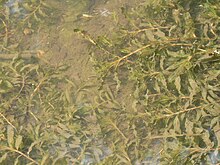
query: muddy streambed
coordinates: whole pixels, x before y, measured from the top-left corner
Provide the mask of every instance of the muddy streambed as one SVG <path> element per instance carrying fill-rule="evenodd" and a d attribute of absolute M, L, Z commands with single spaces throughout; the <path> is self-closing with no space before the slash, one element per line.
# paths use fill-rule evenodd
<path fill-rule="evenodd" d="M 119 15 L 119 19 L 124 19 L 121 13 L 121 7 L 126 6 L 132 6 L 139 1 L 121 0 L 94 0 L 84 1 L 80 0 L 60 2 L 61 1 L 53 1 L 49 0 L 50 4 L 62 11 L 62 15 L 57 19 L 59 20 L 55 25 L 40 29 L 38 33 L 28 37 L 26 46 L 32 49 L 35 44 L 34 50 L 41 50 L 45 53 L 45 57 L 51 64 L 55 65 L 66 64 L 70 66 L 67 75 L 74 79 L 78 85 L 90 85 L 94 86 L 90 91 L 89 95 L 87 95 L 87 99 L 93 102 L 95 97 L 99 94 L 100 83 L 97 79 L 96 74 L 93 68 L 93 65 L 90 59 L 90 51 L 91 43 L 86 40 L 80 35 L 74 32 L 74 29 L 82 29 L 95 38 L 101 35 L 109 35 L 117 28 L 117 23 L 114 19 L 114 15 Z M 131 99 L 132 83 L 126 83 L 118 96 L 114 96 L 127 108 L 130 108 L 132 103 Z M 102 139 L 95 139 L 103 152 L 102 160 L 112 154 L 112 151 L 107 146 L 103 144 Z M 94 158 L 87 155 L 80 164 L 89 164 L 94 163 Z M 93 152 L 94 154 L 99 151 L 98 150 Z"/>
<path fill-rule="evenodd" d="M 95 39 L 99 36 L 104 35 L 110 35 L 116 29 L 118 29 L 117 24 L 117 20 L 113 17 L 118 14 L 118 19 L 124 19 L 124 17 L 121 13 L 121 7 L 126 6 L 131 6 L 140 1 L 135 1 L 131 2 L 127 0 L 114 0 L 110 1 L 102 0 L 95 0 L 83 1 L 79 0 L 71 1 L 66 1 L 62 2 L 54 0 L 52 1 L 48 0 L 48 3 L 59 11 L 58 17 L 56 19 L 56 23 L 50 26 L 42 26 L 37 32 L 30 35 L 24 36 L 23 41 L 23 49 L 32 51 L 39 53 L 39 51 L 42 52 L 43 56 L 50 64 L 57 65 L 66 64 L 71 67 L 68 71 L 68 75 L 76 80 L 80 84 L 98 84 L 94 70 L 90 58 L 90 54 L 89 54 L 92 44 L 80 35 L 73 30 L 75 29 L 83 29 Z M 132 88 L 132 83 L 124 83 L 126 84 L 123 88 L 118 97 L 122 103 L 128 107 L 131 107 L 130 103 L 131 103 L 130 99 Z M 93 93 L 97 92 L 96 88 Z M 94 96 L 90 96 L 92 100 Z"/>
<path fill-rule="evenodd" d="M 218 148 L 219 128 L 219 116 L 215 109 L 219 107 L 219 92 L 218 88 L 219 70 L 219 52 L 215 46 L 219 31 L 213 22 L 220 19 L 205 19 L 211 17 L 207 7 L 213 7 L 211 11 L 215 11 L 218 7 L 207 1 L 204 6 L 196 2 L 179 1 L 177 5 L 170 1 L 138 0 L 3 0 L 1 4 L 0 67 L 0 151 L 0 163 L 15 164 L 57 164 L 132 164 L 136 165 L 147 164 L 153 165 L 173 162 L 192 161 L 195 165 L 194 158 L 215 163 L 219 161 L 220 153 Z M 201 38 L 201 44 L 194 37 Z M 150 2 L 159 4 L 149 5 Z M 218 11 L 215 18 L 219 18 Z M 64 66 L 69 66 L 66 71 Z"/>
<path fill-rule="evenodd" d="M 21 44 L 19 46 L 23 51 L 21 55 L 24 58 L 28 58 L 39 53 L 45 57 L 50 63 L 55 64 L 60 64 L 65 63 L 71 66 L 74 69 L 69 69 L 73 72 L 70 75 L 79 80 L 84 81 L 93 74 L 89 60 L 89 47 L 92 45 L 81 36 L 74 32 L 74 29 L 82 29 L 86 31 L 95 37 L 105 34 L 110 34 L 117 26 L 113 19 L 113 15 L 119 14 L 121 12 L 120 8 L 124 5 L 128 5 L 133 3 L 129 2 L 125 0 L 121 1 L 91 0 L 73 0 L 75 1 L 67 0 L 65 1 L 51 0 L 44 1 L 55 10 L 51 15 L 56 15 L 51 18 L 49 25 L 46 23 L 40 26 L 40 28 L 36 30 L 32 30 L 32 28 L 27 28 L 23 29 L 21 36 L 19 36 L 19 40 Z M 18 6 L 19 3 L 22 3 L 22 0 L 11 0 L 6 3 L 6 6 L 10 9 L 10 14 L 14 14 L 19 15 L 18 17 L 22 18 L 25 13 L 25 9 Z M 16 54 L 12 54 L 0 55 L 0 58 L 4 59 L 8 59 L 12 58 L 18 54 L 14 53 Z"/>
<path fill-rule="evenodd" d="M 121 12 L 121 7 L 134 5 L 136 3 L 140 2 L 140 0 L 135 1 L 121 0 L 114 0 L 110 1 L 106 0 L 67 0 L 63 1 L 55 0 L 46 0 L 45 3 L 53 9 L 50 14 L 52 16 L 48 21 L 40 25 L 39 29 L 34 29 L 34 25 L 25 25 L 26 27 L 21 30 L 21 34 L 17 37 L 15 43 L 19 42 L 19 48 L 20 53 L 16 51 L 13 53 L 0 53 L 0 59 L 11 59 L 16 56 L 21 56 L 24 58 L 29 58 L 32 56 L 39 56 L 39 55 L 54 65 L 67 64 L 71 67 L 69 75 L 78 81 L 82 82 L 86 82 L 91 78 L 95 76 L 93 70 L 92 65 L 89 59 L 89 49 L 92 45 L 81 36 L 74 31 L 74 29 L 81 29 L 87 31 L 92 37 L 96 38 L 101 35 L 110 35 L 117 27 L 117 20 L 115 20 L 115 16 L 123 21 L 124 17 Z M 8 0 L 5 4 L 10 15 L 16 15 L 18 21 L 24 17 L 26 13 L 26 9 L 21 6 L 22 0 Z M 126 94 L 126 98 L 131 94 Z M 130 88 L 129 86 L 126 91 Z"/>
<path fill-rule="evenodd" d="M 19 48 L 22 53 L 2 54 L 0 56 L 1 59 L 11 59 L 18 55 L 24 58 L 30 58 L 33 56 L 37 56 L 43 59 L 49 65 L 54 65 L 56 66 L 66 64 L 70 67 L 66 74 L 68 78 L 74 79 L 77 84 L 82 85 L 93 85 L 93 88 L 90 88 L 90 95 L 87 96 L 89 100 L 93 101 L 95 96 L 98 95 L 100 85 L 98 81 L 91 61 L 89 52 L 90 52 L 91 43 L 73 30 L 76 29 L 82 29 L 88 32 L 94 39 L 98 36 L 103 35 L 109 35 L 117 28 L 117 20 L 115 20 L 114 16 L 118 15 L 118 19 L 125 19 L 121 14 L 121 7 L 126 6 L 131 6 L 140 1 L 120 0 L 67 0 L 63 1 L 57 0 L 46 0 L 45 2 L 54 9 L 54 16 L 49 24 L 47 23 L 43 24 L 36 30 L 33 28 L 28 27 L 22 30 L 19 39 Z M 127 108 L 131 107 L 131 100 L 132 83 L 124 83 L 126 84 L 119 94 L 116 98 Z M 19 7 L 18 3 L 22 3 L 22 0 L 9 0 L 5 4 L 12 15 L 17 14 L 18 18 L 23 18 L 26 12 L 24 8 Z M 110 155 L 112 151 L 102 143 L 102 139 L 97 139 L 97 140 L 103 151 L 103 158 Z M 80 164 L 87 164 L 94 163 L 94 158 L 86 156 Z"/>

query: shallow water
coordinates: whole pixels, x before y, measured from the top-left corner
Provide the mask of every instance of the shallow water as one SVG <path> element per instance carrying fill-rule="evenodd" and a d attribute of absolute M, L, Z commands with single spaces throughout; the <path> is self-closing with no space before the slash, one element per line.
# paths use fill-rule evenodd
<path fill-rule="evenodd" d="M 74 29 L 83 29 L 95 37 L 96 36 L 104 34 L 109 34 L 116 28 L 116 24 L 113 20 L 113 14 L 120 12 L 120 7 L 124 5 L 129 5 L 129 1 L 125 1 L 87 0 L 67 0 L 63 1 L 57 0 L 47 0 L 44 2 L 54 9 L 54 13 L 49 23 L 41 24 L 39 28 L 36 31 L 32 21 L 26 28 L 22 28 L 23 30 L 19 36 L 22 41 L 19 46 L 20 51 L 27 52 L 27 54 L 21 53 L 21 57 L 26 58 L 30 58 L 39 53 L 43 55 L 44 60 L 52 65 L 56 65 L 67 64 L 70 68 L 67 74 L 77 82 L 83 84 L 96 84 L 95 73 L 93 69 L 91 61 L 90 62 L 89 48 L 91 44 L 78 34 L 74 32 Z M 91 150 L 92 154 L 83 155 L 83 158 L 80 164 L 92 164 L 97 163 L 112 154 L 111 149 L 106 146 L 101 139 L 96 139 L 97 142 Z M 21 5 L 28 1 L 17 0 L 9 0 L 4 4 L 8 11 L 9 17 L 15 17 L 18 21 L 26 18 L 28 11 Z M 92 100 L 98 91 L 96 86 L 95 88 L 91 89 L 93 94 L 86 99 Z M 12 54 L 5 56 L 3 53 L 2 59 L 13 59 L 17 54 Z M 83 143 L 82 147 L 75 152 L 82 152 L 83 148 Z M 95 157 L 92 155 L 99 155 L 100 157 L 93 158 Z M 51 154 L 55 153 L 51 150 Z M 100 149 L 103 152 L 100 154 Z M 66 144 L 66 146 L 70 145 L 71 144 Z M 129 96 L 129 93 L 125 94 Z"/>
<path fill-rule="evenodd" d="M 57 66 L 62 64 L 66 64 L 71 67 L 66 73 L 68 78 L 73 78 L 78 84 L 94 85 L 90 90 L 90 94 L 86 96 L 89 101 L 93 102 L 95 97 L 98 95 L 99 82 L 96 77 L 90 57 L 90 51 L 91 43 L 80 35 L 76 33 L 74 29 L 82 29 L 95 38 L 100 35 L 109 35 L 117 28 L 117 21 L 114 15 L 119 15 L 118 19 L 122 19 L 125 17 L 120 17 L 121 7 L 130 6 L 134 5 L 135 3 L 144 2 L 141 0 L 134 1 L 126 0 L 67 0 L 63 1 L 57 0 L 46 0 L 45 3 L 48 3 L 50 7 L 54 9 L 52 12 L 51 20 L 45 23 L 41 24 L 39 28 L 35 29 L 34 25 L 28 25 L 19 36 L 21 39 L 21 43 L 19 46 L 19 50 L 28 52 L 27 55 L 20 55 L 25 58 L 31 58 L 31 56 L 39 55 L 49 65 Z M 79 156 L 83 157 L 80 164 L 97 164 L 106 158 L 111 156 L 113 152 L 111 148 L 106 145 L 103 139 L 88 138 L 87 141 L 95 142 L 93 144 L 84 155 Z M 24 2 L 21 0 L 8 0 L 5 4 L 11 16 L 15 15 L 18 20 L 26 17 L 27 12 L 25 8 L 20 5 Z M 124 104 L 124 107 L 128 109 L 132 107 L 131 97 L 132 93 L 132 82 L 124 82 L 125 85 L 118 97 L 119 102 Z M 133 164 L 138 165 L 146 164 L 153 165 L 161 164 L 157 161 L 160 156 L 149 155 L 145 154 L 146 158 L 141 161 L 137 161 Z M 84 144 L 79 142 L 81 146 L 73 152 L 70 148 L 72 141 L 66 144 L 66 149 L 64 153 L 69 152 L 77 155 L 83 151 Z M 210 156 L 213 163 L 217 163 L 217 157 L 219 157 L 219 153 L 210 152 Z M 160 151 L 160 142 L 156 141 L 154 145 L 152 146 L 153 150 Z M 79 99 L 77 102 L 77 108 L 82 109 L 86 104 Z M 101 129 L 91 124 L 89 127 L 95 132 Z M 186 151 L 180 156 L 184 157 L 189 153 Z M 14 54 L 5 58 L 13 58 Z M 51 153 L 53 153 L 55 149 L 51 148 Z M 0 59 L 5 59 L 0 55 Z M 93 116 L 90 116 L 93 120 L 97 120 L 92 118 Z M 73 161 L 69 163 L 70 165 Z"/>

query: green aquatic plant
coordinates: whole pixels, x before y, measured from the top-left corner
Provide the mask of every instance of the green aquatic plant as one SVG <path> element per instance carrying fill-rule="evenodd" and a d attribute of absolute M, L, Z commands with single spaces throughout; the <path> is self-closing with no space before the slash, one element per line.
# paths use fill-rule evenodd
<path fill-rule="evenodd" d="M 50 15 L 42 15 L 42 12 L 50 13 L 50 8 L 45 1 L 22 1 L 22 3 L 18 3 L 14 6 L 8 6 L 7 2 L 1 1 L 1 7 L 0 25 L 1 30 L 0 43 L 1 47 L 0 62 L 0 157 L 0 164 L 4 165 L 13 164 L 80 164 L 97 160 L 99 152 L 93 152 L 103 147 L 102 142 L 98 142 L 99 127 L 96 122 L 96 117 L 93 111 L 91 103 L 86 96 L 89 95 L 88 89 L 92 87 L 86 84 L 77 85 L 74 81 L 67 78 L 66 71 L 68 67 L 64 65 L 60 66 L 54 66 L 45 59 L 43 55 L 46 53 L 42 50 L 37 50 L 33 53 L 29 50 L 24 50 L 19 46 L 23 44 L 19 37 L 30 36 L 29 32 L 24 30 L 27 28 L 33 32 L 41 26 L 49 19 L 54 19 Z M 17 13 L 9 13 L 14 11 L 14 7 L 21 10 L 15 10 Z"/>
<path fill-rule="evenodd" d="M 133 92 L 133 102 L 131 109 L 118 108 L 110 110 L 105 108 L 97 109 L 104 116 L 100 116 L 101 128 L 107 144 L 112 148 L 113 154 L 111 158 L 107 158 L 104 164 L 130 164 L 151 162 L 154 160 L 160 164 L 182 164 L 219 163 L 220 159 L 220 147 L 219 149 L 220 138 L 219 113 L 220 103 L 219 83 L 220 77 L 219 22 L 220 24 L 219 4 L 215 1 L 184 1 L 173 0 L 169 1 L 162 1 L 146 2 L 132 9 L 121 8 L 127 20 L 127 24 L 119 24 L 119 30 L 115 31 L 115 35 L 95 40 L 87 36 L 86 38 L 94 45 L 97 52 L 103 51 L 102 57 L 93 53 L 94 66 L 104 84 L 113 84 L 115 79 L 115 90 L 119 92 L 123 90 L 123 80 L 132 80 L 134 85 Z"/>
<path fill-rule="evenodd" d="M 78 86 L 72 81 L 66 78 L 64 72 L 68 68 L 64 66 L 55 67 L 39 63 L 39 59 L 33 59 L 26 60 L 19 58 L 15 58 L 11 61 L 0 62 L 0 73 L 1 77 L 0 82 L 0 147 L 0 163 L 3 164 L 71 164 L 69 163 L 79 164 L 84 161 L 86 156 L 90 150 L 94 150 L 99 145 L 95 141 L 99 131 L 99 127 L 96 122 L 96 116 L 94 116 L 90 103 L 85 96 L 89 87 L 91 86 L 85 85 Z"/>
<path fill-rule="evenodd" d="M 21 44 L 22 37 L 32 34 L 38 30 L 40 26 L 45 25 L 51 23 L 55 16 L 57 16 L 58 15 L 54 14 L 55 8 L 51 6 L 46 2 L 43 0 L 31 1 L 21 0 L 23 1 L 18 1 L 14 0 L 16 1 L 1 1 L 0 12 L 0 27 L 1 33 L 0 37 L 1 45 L 0 49 L 2 53 L 5 53 L 5 56 L 18 53 L 18 50 L 22 49 L 17 47 Z"/>
<path fill-rule="evenodd" d="M 93 101 L 89 101 L 91 86 L 84 84 L 79 85 L 72 80 L 67 78 L 66 71 L 69 67 L 63 66 L 54 66 L 42 58 L 34 57 L 23 58 L 23 53 L 16 48 L 11 50 L 10 47 L 16 47 L 12 39 L 19 33 L 12 33 L 16 24 L 11 16 L 7 14 L 7 7 L 1 4 L 1 35 L 0 40 L 3 56 L 5 52 L 13 53 L 15 49 L 18 54 L 15 58 L 1 58 L 0 67 L 0 164 L 6 165 L 11 164 L 101 164 L 105 165 L 138 164 L 218 164 L 220 158 L 219 147 L 220 137 L 219 114 L 220 102 L 219 80 L 220 76 L 219 25 L 219 3 L 214 0 L 205 1 L 171 0 L 154 0 L 143 2 L 133 8 L 121 7 L 124 18 L 121 24 L 118 19 L 118 29 L 110 36 L 100 36 L 95 40 L 86 32 L 79 29 L 74 29 L 88 40 L 94 47 L 91 58 L 100 80 L 99 94 L 95 96 Z M 27 11 L 20 19 L 23 28 L 38 25 L 47 20 L 47 16 L 51 6 L 46 5 L 46 1 L 24 1 L 19 6 L 27 7 Z M 123 95 L 130 96 L 122 100 Z"/>

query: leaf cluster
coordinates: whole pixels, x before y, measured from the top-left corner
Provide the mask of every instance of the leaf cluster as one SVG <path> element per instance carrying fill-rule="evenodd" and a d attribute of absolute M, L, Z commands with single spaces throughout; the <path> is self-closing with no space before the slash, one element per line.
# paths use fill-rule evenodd
<path fill-rule="evenodd" d="M 64 66 L 54 67 L 41 64 L 38 59 L 33 59 L 26 60 L 19 58 L 14 58 L 11 62 L 6 61 L 0 63 L 0 130 L 0 163 L 3 164 L 71 164 L 69 163 L 79 164 L 90 159 L 94 160 L 92 155 L 94 149 L 100 145 L 95 138 L 99 132 L 99 128 L 96 124 L 96 118 L 92 112 L 90 104 L 84 97 L 88 86 L 77 86 L 73 81 L 66 79 L 64 71 L 68 68 Z"/>
<path fill-rule="evenodd" d="M 220 99 L 219 81 L 220 77 L 219 26 L 219 5 L 218 1 L 158 0 L 144 2 L 132 9 L 123 7 L 122 11 L 127 21 L 118 25 L 119 29 L 111 37 L 101 36 L 96 40 L 77 28 L 75 31 L 80 33 L 95 46 L 93 57 L 94 66 L 100 77 L 103 87 L 98 96 L 94 98 L 94 103 L 88 101 L 89 90 L 90 86 L 84 85 L 78 85 L 71 80 L 67 79 L 64 73 L 68 67 L 62 66 L 55 67 L 48 64 L 44 64 L 37 58 L 24 59 L 20 58 L 0 62 L 0 164 L 101 164 L 105 165 L 132 164 L 218 164 L 220 155 L 219 151 L 220 135 L 219 117 Z M 40 13 L 46 6 L 43 1 L 23 1 L 31 9 L 22 19 L 31 24 L 31 18 L 44 18 Z M 127 80 L 133 81 L 131 108 L 126 108 L 125 103 L 118 102 L 116 94 L 120 95 Z M 13 19 L 7 19 L 7 13 L 1 17 L 2 45 L 8 39 L 9 25 Z M 115 85 L 115 91 L 110 88 L 104 88 L 113 84 Z"/>
<path fill-rule="evenodd" d="M 26 0 L 19 1 L 15 0 L 17 1 L 6 1 L 8 2 L 2 1 L 0 3 L 0 31 L 1 51 L 9 53 L 17 51 L 19 45 L 23 36 L 30 35 L 37 31 L 38 30 L 40 26 L 45 25 L 44 26 L 55 22 L 56 18 L 59 15 L 56 14 L 58 9 L 57 9 L 44 0 L 30 0 L 32 1 Z"/>
<path fill-rule="evenodd" d="M 123 88 L 123 85 L 117 84 L 127 77 L 134 82 L 132 110 L 120 108 L 116 110 L 103 110 L 105 115 L 99 118 L 108 122 L 109 127 L 103 126 L 102 133 L 107 135 L 106 139 L 111 144 L 115 154 L 114 160 L 121 160 L 115 164 L 125 163 L 123 164 L 145 163 L 154 159 L 161 164 L 182 164 L 219 163 L 220 159 L 220 152 L 219 148 L 220 138 L 219 112 L 220 104 L 220 73 L 219 28 L 220 18 L 218 1 L 181 1 L 177 0 L 163 1 L 156 1 L 150 2 L 146 2 L 133 9 L 121 8 L 127 20 L 127 24 L 121 24 L 119 30 L 112 36 L 108 37 L 104 36 L 99 38 L 96 43 L 98 51 L 105 49 L 103 57 L 93 55 L 94 66 L 104 83 L 111 84 L 116 72 L 119 78 L 115 83 L 117 87 Z"/>
<path fill-rule="evenodd" d="M 38 27 L 41 23 L 50 17 L 41 13 L 50 11 L 50 7 L 43 0 L 37 1 L 27 1 L 23 0 L 22 3 L 17 3 L 12 6 L 7 6 L 6 2 L 1 1 L 1 14 L 0 18 L 1 24 L 0 28 L 1 32 L 0 41 L 1 48 L 0 65 L 0 164 L 4 165 L 13 164 L 80 164 L 86 164 L 100 161 L 104 154 L 103 149 L 103 142 L 98 139 L 100 131 L 96 115 L 93 110 L 93 106 L 88 99 L 90 86 L 84 84 L 78 85 L 73 81 L 66 78 L 65 71 L 69 68 L 66 66 L 53 66 L 39 55 L 44 52 L 40 50 L 36 51 L 38 56 L 32 57 L 26 57 L 26 54 L 32 54 L 27 51 L 19 51 L 19 43 L 16 39 L 21 37 L 20 28 L 25 35 L 29 35 L 28 31 L 23 31 L 26 27 L 30 30 Z M 15 13 L 11 13 L 14 8 L 18 9 Z"/>

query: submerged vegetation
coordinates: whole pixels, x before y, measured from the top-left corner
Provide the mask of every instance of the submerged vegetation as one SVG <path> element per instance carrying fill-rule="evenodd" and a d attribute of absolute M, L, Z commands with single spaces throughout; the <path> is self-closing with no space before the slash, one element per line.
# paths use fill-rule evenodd
<path fill-rule="evenodd" d="M 134 82 L 132 108 L 129 110 L 119 108 L 114 110 L 104 109 L 102 111 L 101 121 L 108 121 L 107 125 L 102 126 L 102 130 L 108 145 L 112 145 L 116 153 L 113 157 L 115 163 L 122 161 L 126 164 L 134 164 L 138 160 L 139 163 L 147 162 L 147 154 L 152 152 L 156 155 L 148 154 L 160 164 L 182 164 L 219 163 L 220 157 L 219 145 L 220 135 L 219 119 L 220 97 L 220 51 L 219 42 L 220 28 L 219 30 L 220 21 L 219 4 L 215 1 L 164 1 L 160 0 L 153 3 L 147 2 L 132 9 L 121 8 L 128 22 L 120 25 L 119 31 L 115 31 L 115 35 L 106 38 L 100 37 L 95 44 L 99 49 L 103 50 L 104 55 L 100 56 L 93 56 L 97 72 L 104 83 L 111 83 L 114 78 L 115 82 L 115 91 L 120 91 L 123 87 L 123 82 L 126 78 Z"/>
<path fill-rule="evenodd" d="M 118 19 L 118 29 L 113 32 L 111 36 L 99 36 L 96 40 L 83 30 L 75 29 L 75 31 L 81 34 L 92 43 L 94 47 L 91 51 L 91 58 L 100 81 L 100 93 L 91 103 L 88 98 L 90 86 L 79 86 L 72 80 L 66 78 L 65 72 L 69 68 L 65 66 L 54 66 L 38 57 L 24 58 L 18 47 L 17 40 L 20 28 L 25 35 L 48 19 L 51 8 L 44 0 L 37 1 L 24 1 L 19 4 L 26 8 L 22 13 L 18 5 L 16 20 L 7 13 L 13 9 L 1 1 L 1 21 L 0 90 L 0 164 L 82 164 L 101 164 L 105 165 L 130 164 L 134 165 L 145 164 L 220 164 L 220 158 L 220 49 L 219 44 L 220 28 L 220 4 L 215 0 L 200 0 L 196 1 L 182 0 L 155 0 L 151 2 L 147 1 L 132 8 L 126 7 L 121 8 L 124 19 L 121 24 Z M 125 89 L 127 81 L 132 83 L 131 95 L 132 99 L 124 103 L 120 102 L 117 96 Z M 5 58 L 8 54 L 20 54 L 12 59 Z M 123 104 L 131 104 L 130 108 Z M 16 24 L 20 25 L 18 30 Z"/>
<path fill-rule="evenodd" d="M 35 0 L 31 1 L 27 0 L 10 0 L 6 1 L 0 1 L 0 29 L 1 33 L 0 40 L 1 44 L 0 45 L 0 52 L 1 50 L 0 58 L 1 60 L 10 59 L 14 58 L 18 54 L 23 57 L 31 57 L 34 53 L 36 56 L 44 53 L 40 51 L 28 50 L 24 49 L 24 43 L 25 37 L 29 36 L 34 33 L 38 31 L 40 26 L 47 25 L 54 23 L 50 20 L 54 20 L 53 18 L 57 16 L 55 8 L 52 13 L 52 8 L 46 3 L 42 0 Z"/>

